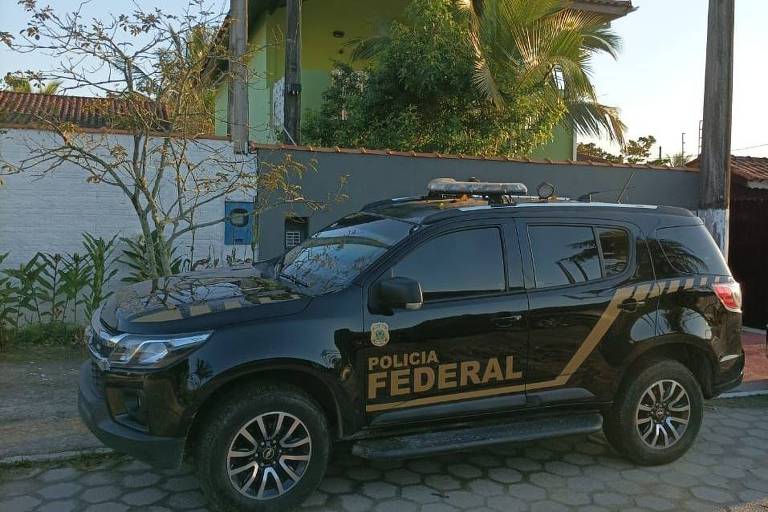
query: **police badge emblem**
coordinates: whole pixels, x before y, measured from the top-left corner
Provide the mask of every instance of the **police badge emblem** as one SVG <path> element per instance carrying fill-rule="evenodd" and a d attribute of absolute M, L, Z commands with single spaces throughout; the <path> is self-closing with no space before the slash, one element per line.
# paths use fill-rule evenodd
<path fill-rule="evenodd" d="M 374 346 L 381 347 L 386 345 L 389 341 L 389 331 L 388 324 L 383 322 L 377 322 L 371 324 L 371 342 Z"/>

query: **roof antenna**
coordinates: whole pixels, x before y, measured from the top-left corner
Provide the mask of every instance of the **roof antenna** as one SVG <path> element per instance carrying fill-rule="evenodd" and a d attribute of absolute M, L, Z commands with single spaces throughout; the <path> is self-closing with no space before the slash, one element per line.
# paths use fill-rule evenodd
<path fill-rule="evenodd" d="M 617 204 L 621 204 L 624 195 L 628 189 L 628 187 L 630 183 L 636 172 L 636 170 L 633 170 L 632 172 L 625 183 L 619 194 L 617 198 Z"/>

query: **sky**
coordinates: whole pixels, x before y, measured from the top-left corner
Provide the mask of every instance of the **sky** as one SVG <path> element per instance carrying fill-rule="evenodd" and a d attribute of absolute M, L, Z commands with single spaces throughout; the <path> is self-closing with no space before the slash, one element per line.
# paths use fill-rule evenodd
<path fill-rule="evenodd" d="M 649 134 L 656 137 L 665 155 L 681 152 L 681 136 L 685 133 L 685 153 L 697 155 L 699 140 L 699 122 L 702 117 L 708 0 L 632 0 L 638 10 L 613 23 L 613 28 L 623 39 L 623 48 L 617 60 L 602 55 L 593 61 L 593 79 L 602 102 L 619 108 L 631 139 Z M 768 102 L 766 98 L 768 39 L 768 0 L 736 0 L 733 124 L 732 129 L 733 154 L 768 157 L 768 130 L 764 127 L 768 117 Z M 42 56 L 14 54 L 5 48 L 0 48 L 0 74 L 21 69 L 37 69 L 51 64 Z M 15 0 L 0 0 L 0 31 L 18 33 L 26 24 L 25 14 Z M 164 10 L 181 12 L 187 0 L 134 0 L 143 6 L 161 5 Z M 100 17 L 115 7 L 115 1 L 93 0 L 88 7 L 88 13 L 95 17 Z M 48 0 L 49 5 L 61 10 L 73 10 L 81 0 Z M 616 153 L 619 149 L 606 140 L 580 137 L 580 141 L 593 142 Z"/>

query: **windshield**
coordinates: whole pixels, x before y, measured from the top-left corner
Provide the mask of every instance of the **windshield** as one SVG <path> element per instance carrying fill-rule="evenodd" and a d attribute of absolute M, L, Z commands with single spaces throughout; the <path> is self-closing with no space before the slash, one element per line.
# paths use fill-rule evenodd
<path fill-rule="evenodd" d="M 279 273 L 280 277 L 306 289 L 311 293 L 318 294 L 333 291 L 345 286 L 380 257 L 389 248 L 407 236 L 413 224 L 402 221 L 365 213 L 356 213 L 345 217 L 316 234 L 285 254 Z"/>

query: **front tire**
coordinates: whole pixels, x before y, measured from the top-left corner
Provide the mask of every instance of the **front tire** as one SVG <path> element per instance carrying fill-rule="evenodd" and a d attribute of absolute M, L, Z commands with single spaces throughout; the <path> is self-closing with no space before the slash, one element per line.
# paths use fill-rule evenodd
<path fill-rule="evenodd" d="M 691 372 L 681 363 L 671 360 L 654 360 L 629 373 L 618 393 L 613 407 L 604 413 L 604 431 L 609 442 L 616 450 L 637 464 L 650 466 L 670 463 L 685 454 L 693 443 L 700 429 L 703 416 L 703 398 L 700 386 Z"/>
<path fill-rule="evenodd" d="M 195 465 L 200 484 L 213 509 L 224 511 L 275 512 L 291 510 L 305 500 L 321 482 L 327 466 L 330 448 L 330 438 L 327 420 L 321 407 L 310 397 L 297 388 L 267 384 L 254 384 L 247 387 L 210 411 L 201 429 L 195 449 Z"/>

